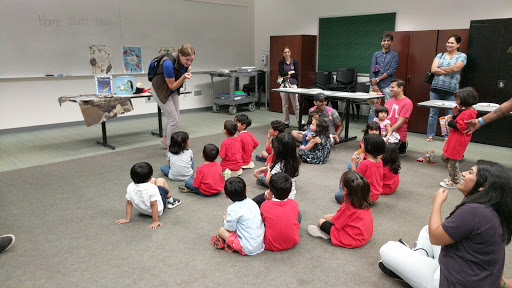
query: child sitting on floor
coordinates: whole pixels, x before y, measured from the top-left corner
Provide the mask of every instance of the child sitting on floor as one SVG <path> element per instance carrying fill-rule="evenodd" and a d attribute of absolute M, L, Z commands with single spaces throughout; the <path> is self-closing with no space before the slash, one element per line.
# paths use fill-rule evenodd
<path fill-rule="evenodd" d="M 388 195 L 394 193 L 399 185 L 400 181 L 399 177 L 399 173 L 401 166 L 399 157 L 398 152 L 398 143 L 388 143 L 382 158 L 383 168 L 383 182 L 382 195 Z"/>
<path fill-rule="evenodd" d="M 289 249 L 293 247 L 299 243 L 299 231 L 300 225 L 298 221 L 299 210 L 297 202 L 293 199 L 288 199 L 292 186 L 291 178 L 286 173 L 280 172 L 272 176 L 269 183 L 270 191 L 266 193 L 269 197 L 260 207 L 262 217 L 265 227 L 265 233 L 264 238 L 265 250 L 276 251 L 281 251 Z"/>
<path fill-rule="evenodd" d="M 456 188 L 460 182 L 461 178 L 459 167 L 459 163 L 462 159 L 465 151 L 470 141 L 472 134 L 462 133 L 467 127 L 466 121 L 476 118 L 477 112 L 472 106 L 478 103 L 478 93 L 471 87 L 465 87 L 455 92 L 456 105 L 454 108 L 454 112 L 455 116 L 449 115 L 446 116 L 447 125 L 452 128 L 443 148 L 442 160 L 448 169 L 450 179 L 439 183 L 443 188 Z"/>
<path fill-rule="evenodd" d="M 169 148 L 168 157 L 168 165 L 161 166 L 161 172 L 166 175 L 172 180 L 184 180 L 188 177 L 191 177 L 193 174 L 193 155 L 192 151 L 188 148 L 190 143 L 189 136 L 186 132 L 180 131 L 172 133 Z"/>
<path fill-rule="evenodd" d="M 252 160 L 252 154 L 259 144 L 259 141 L 253 136 L 251 132 L 245 130 L 250 127 L 252 123 L 251 119 L 245 114 L 240 114 L 235 116 L 234 120 L 238 126 L 238 137 L 241 145 L 242 153 L 242 169 L 250 169 L 254 168 L 255 164 Z"/>
<path fill-rule="evenodd" d="M 374 121 L 372 121 L 368 123 L 367 122 L 366 127 L 363 131 L 364 131 L 363 139 L 364 139 L 365 136 L 369 134 L 374 134 L 381 135 L 381 132 L 380 127 L 378 123 Z M 363 144 L 363 140 L 362 140 L 359 144 L 360 149 L 356 151 L 359 153 L 358 160 L 356 163 L 356 169 L 359 164 L 362 161 L 367 159 L 367 155 L 364 153 L 362 153 Z M 348 165 L 348 170 L 352 170 L 352 165 L 350 162 Z"/>
<path fill-rule="evenodd" d="M 315 134 L 315 133 L 310 130 L 310 127 L 313 121 L 314 120 L 318 118 L 319 118 L 320 114 L 319 112 L 315 110 L 310 112 L 309 115 L 307 123 L 307 129 L 304 133 L 303 131 L 302 145 L 305 146 L 309 143 Z"/>
<path fill-rule="evenodd" d="M 373 134 L 369 134 L 363 138 L 364 146 L 363 144 L 362 152 L 367 154 L 367 159 L 360 162 L 356 169 L 357 156 L 359 155 L 356 151 L 351 159 L 352 165 L 352 171 L 356 171 L 363 175 L 369 183 L 371 188 L 370 201 L 376 201 L 382 193 L 383 181 L 383 165 L 379 157 L 384 154 L 386 145 L 384 141 L 380 135 Z M 341 191 L 335 193 L 335 199 L 340 204 L 343 200 L 343 194 Z"/>
<path fill-rule="evenodd" d="M 271 142 L 273 138 L 277 136 L 279 134 L 284 132 L 286 128 L 284 122 L 283 122 L 279 120 L 273 120 L 270 125 L 267 135 L 265 150 L 263 151 L 262 151 L 261 155 L 256 155 L 255 157 L 256 161 L 264 162 L 268 163 L 268 159 L 270 154 L 272 154 Z"/>
<path fill-rule="evenodd" d="M 323 118 L 318 118 L 314 120 L 310 126 L 310 130 L 316 135 L 312 137 L 310 142 L 305 146 L 300 146 L 298 152 L 303 161 L 307 163 L 314 164 L 325 164 L 330 156 L 329 131 L 329 125 Z"/>
<path fill-rule="evenodd" d="M 227 211 L 223 217 L 224 221 L 224 226 L 219 229 L 218 234 L 211 237 L 211 241 L 214 247 L 230 252 L 236 251 L 243 255 L 254 255 L 264 251 L 264 239 L 265 229 L 258 206 L 251 199 L 246 197 L 246 185 L 243 179 L 238 177 L 234 177 L 226 181 L 224 190 L 227 198 L 231 199 L 234 202 L 228 206 Z"/>
<path fill-rule="evenodd" d="M 295 199 L 296 190 L 295 187 L 295 182 L 296 178 L 299 174 L 300 161 L 296 149 L 296 142 L 294 137 L 287 133 L 282 133 L 275 137 L 272 142 L 273 153 L 271 154 L 273 159 L 271 165 L 260 168 L 256 170 L 254 176 L 257 177 L 257 185 L 267 186 L 273 174 L 283 172 L 292 178 L 292 187 L 288 198 Z M 265 193 L 261 193 L 252 199 L 260 206 L 267 199 L 271 198 L 273 196 L 265 196 Z M 265 172 L 267 176 L 264 176 Z"/>
<path fill-rule="evenodd" d="M 396 132 L 392 132 L 391 127 L 391 123 L 387 118 L 389 111 L 387 107 L 383 106 L 380 106 L 375 109 L 375 114 L 376 118 L 373 118 L 375 122 L 379 123 L 382 137 L 383 137 L 386 143 L 398 143 L 400 139 L 400 135 Z"/>
<path fill-rule="evenodd" d="M 146 162 L 141 162 L 136 164 L 131 168 L 130 175 L 133 181 L 133 182 L 128 185 L 126 197 L 126 218 L 117 220 L 116 223 L 119 224 L 129 223 L 133 207 L 139 213 L 152 216 L 153 222 L 149 227 L 149 229 L 156 229 L 162 225 L 159 221 L 159 216 L 161 216 L 166 208 L 173 208 L 181 204 L 180 200 L 172 197 L 169 191 L 169 187 L 164 178 L 158 178 L 156 179 L 152 177 L 153 171 L 152 166 Z"/>
<path fill-rule="evenodd" d="M 224 124 L 224 129 L 223 131 L 227 138 L 222 141 L 219 155 L 222 160 L 221 160 L 220 164 L 223 172 L 223 176 L 225 180 L 230 179 L 232 170 L 236 172 L 237 176 L 239 176 L 243 173 L 242 168 L 242 152 L 241 145 L 239 139 L 235 137 L 238 127 L 237 123 L 231 120 L 226 120 Z"/>
<path fill-rule="evenodd" d="M 225 180 L 222 175 L 222 170 L 220 164 L 215 160 L 219 154 L 219 150 L 217 146 L 213 144 L 206 144 L 203 149 L 202 156 L 205 162 L 204 164 L 198 167 L 194 178 L 187 178 L 185 181 L 184 186 L 179 186 L 179 190 L 184 193 L 193 192 L 199 195 L 207 197 L 216 195 L 224 189 Z"/>
<path fill-rule="evenodd" d="M 324 215 L 318 222 L 318 226 L 312 225 L 308 225 L 308 231 L 311 236 L 327 239 L 331 239 L 332 245 L 348 248 L 356 248 L 364 245 L 371 239 L 373 232 L 373 228 L 372 203 L 369 198 L 370 192 L 370 185 L 366 179 L 359 173 L 355 171 L 346 171 L 342 176 L 340 180 L 340 185 L 344 192 L 344 197 L 340 207 L 336 214 Z"/>

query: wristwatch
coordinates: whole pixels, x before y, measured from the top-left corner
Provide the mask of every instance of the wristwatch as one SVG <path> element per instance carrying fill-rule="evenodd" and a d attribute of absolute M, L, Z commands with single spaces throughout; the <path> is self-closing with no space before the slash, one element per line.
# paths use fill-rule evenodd
<path fill-rule="evenodd" d="M 379 80 L 377 76 L 376 79 L 375 77 L 377 84 L 379 81 Z"/>

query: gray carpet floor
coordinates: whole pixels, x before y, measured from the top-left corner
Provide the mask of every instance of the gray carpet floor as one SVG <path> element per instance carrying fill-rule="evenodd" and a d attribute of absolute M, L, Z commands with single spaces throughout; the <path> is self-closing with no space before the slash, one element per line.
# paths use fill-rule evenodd
<path fill-rule="evenodd" d="M 277 252 L 265 251 L 255 256 L 244 256 L 215 249 L 210 243 L 210 238 L 222 225 L 222 215 L 231 201 L 222 194 L 212 198 L 180 193 L 177 188 L 182 182 L 168 180 L 172 195 L 182 200 L 182 205 L 166 211 L 160 218 L 163 226 L 154 231 L 148 229 L 152 217 L 132 213 L 132 223 L 117 225 L 115 221 L 125 216 L 125 199 L 126 187 L 130 182 L 129 169 L 135 162 L 146 161 L 153 165 L 155 177 L 162 177 L 159 167 L 166 162 L 165 151 L 161 146 L 155 145 L 10 171 L 0 172 L 0 227 L 8 227 L 10 231 L 0 231 L 16 235 L 16 245 L 0 255 L 0 287 L 203 287 L 226 286 L 259 287 L 405 287 L 408 285 L 386 277 L 378 268 L 379 248 L 388 241 L 402 238 L 412 245 L 421 228 L 428 223 L 433 194 L 439 187 L 439 181 L 447 176 L 447 171 L 441 163 L 423 164 L 415 161 L 421 154 L 410 150 L 408 157 L 402 157 L 401 183 L 396 194 L 380 197 L 373 209 L 374 233 L 369 243 L 361 248 L 349 249 L 333 246 L 329 241 L 312 237 L 307 233 L 307 226 L 316 223 L 322 215 L 336 212 L 339 206 L 334 200 L 333 194 L 353 152 L 358 149 L 358 140 L 335 146 L 326 165 L 302 164 L 296 185 L 297 193 L 296 199 L 303 217 L 300 232 L 300 243 L 289 251 Z M 225 137 L 221 134 L 192 138 L 190 144 L 195 156 L 196 166 L 202 164 L 201 153 L 203 146 L 208 143 L 219 145 Z M 248 186 L 248 196 L 253 197 L 266 190 L 257 186 L 251 170 L 246 170 L 242 176 Z M 463 197 L 458 190 L 451 190 L 442 210 L 445 218 Z M 249 129 L 261 143 L 257 150 L 262 151 L 268 127 L 263 126 Z M 505 275 L 512 276 L 512 258 L 506 256 Z M 470 168 L 474 162 L 462 161 L 461 170 Z M 512 251 L 507 246 L 507 255 Z M 257 162 L 256 168 L 264 164 Z"/>

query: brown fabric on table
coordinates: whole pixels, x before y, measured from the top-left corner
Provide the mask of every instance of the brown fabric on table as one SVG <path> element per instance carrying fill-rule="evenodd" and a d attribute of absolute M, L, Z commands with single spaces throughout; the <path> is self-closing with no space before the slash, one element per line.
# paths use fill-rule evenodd
<path fill-rule="evenodd" d="M 59 105 L 69 100 L 72 101 L 76 101 L 79 105 L 81 110 L 87 127 L 89 127 L 93 125 L 132 111 L 133 109 L 132 103 L 130 97 L 102 96 L 90 95 L 84 95 L 76 97 L 58 97 Z"/>

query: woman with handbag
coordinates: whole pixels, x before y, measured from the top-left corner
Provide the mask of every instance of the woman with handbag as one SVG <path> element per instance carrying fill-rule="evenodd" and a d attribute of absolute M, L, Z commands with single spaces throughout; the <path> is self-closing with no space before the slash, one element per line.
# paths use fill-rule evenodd
<path fill-rule="evenodd" d="M 461 37 L 458 35 L 452 35 L 448 40 L 446 44 L 447 52 L 437 54 L 431 66 L 431 73 L 435 75 L 430 90 L 430 100 L 440 100 L 455 101 L 454 92 L 459 89 L 460 75 L 462 69 L 465 65 L 467 61 L 467 55 L 459 51 L 461 41 Z M 430 108 L 427 131 L 427 141 L 429 142 L 433 141 L 435 136 L 440 108 Z M 445 114 L 453 115 L 453 111 L 450 109 L 446 109 Z M 448 134 L 442 135 L 446 139 Z"/>
<path fill-rule="evenodd" d="M 289 48 L 285 47 L 282 51 L 283 59 L 279 61 L 279 79 L 281 84 L 280 88 L 297 88 L 298 82 L 299 70 L 298 61 L 291 59 L 291 52 Z M 290 118 L 288 109 L 289 101 L 290 97 L 291 101 L 297 122 L 298 124 L 299 110 L 299 106 L 298 95 L 294 93 L 288 93 L 280 92 L 282 103 L 283 121 L 288 128 L 290 123 Z"/>

